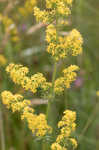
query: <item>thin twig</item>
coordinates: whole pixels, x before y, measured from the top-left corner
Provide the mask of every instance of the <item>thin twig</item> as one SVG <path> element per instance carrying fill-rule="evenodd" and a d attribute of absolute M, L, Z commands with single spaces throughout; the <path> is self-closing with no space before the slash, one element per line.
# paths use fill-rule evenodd
<path fill-rule="evenodd" d="M 46 24 L 42 23 L 37 24 L 35 25 L 28 29 L 30 30 L 27 31 L 27 35 L 28 33 L 29 35 L 35 32 L 41 28 L 46 26 Z"/>
<path fill-rule="evenodd" d="M 38 30 L 42 28 L 43 27 L 45 27 L 49 24 L 39 23 L 29 28 L 26 34 L 30 35 L 34 33 Z M 60 35 L 66 36 L 70 33 L 68 32 L 62 32 L 64 31 L 60 32 Z"/>
<path fill-rule="evenodd" d="M 48 104 L 48 100 L 38 99 L 32 99 L 31 104 L 32 105 L 44 105 Z"/>

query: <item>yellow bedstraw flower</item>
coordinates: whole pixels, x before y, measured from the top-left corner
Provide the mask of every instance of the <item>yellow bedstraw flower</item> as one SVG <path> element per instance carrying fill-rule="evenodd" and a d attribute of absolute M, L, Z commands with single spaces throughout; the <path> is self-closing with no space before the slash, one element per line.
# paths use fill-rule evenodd
<path fill-rule="evenodd" d="M 61 94 L 64 90 L 66 88 L 70 88 L 70 84 L 74 81 L 76 80 L 77 74 L 78 73 L 74 72 L 79 70 L 79 67 L 75 65 L 72 65 L 67 68 L 63 70 L 64 76 L 63 77 L 59 77 L 59 78 L 55 80 L 55 83 L 54 90 L 56 94 Z"/>
<path fill-rule="evenodd" d="M 32 113 L 34 112 L 30 112 L 32 111 L 27 107 L 26 107 L 23 112 L 22 116 L 21 117 L 22 121 L 23 119 L 27 119 L 26 120 L 28 124 L 29 129 L 33 132 L 32 133 L 36 135 L 37 136 L 43 136 L 47 134 L 47 133 L 51 133 L 52 131 L 51 127 L 47 125 L 46 116 L 43 114 L 36 115 Z"/>
<path fill-rule="evenodd" d="M 14 112 L 19 111 L 17 112 L 21 112 L 23 108 L 29 105 L 30 105 L 30 101 L 23 98 L 23 96 L 18 94 L 13 95 L 12 93 L 8 91 L 4 91 L 4 93 L 3 91 L 1 95 L 2 97 L 2 101 L 5 106 L 6 104 L 6 107 L 10 109 Z"/>
<path fill-rule="evenodd" d="M 51 146 L 51 150 L 67 150 L 67 149 L 63 147 L 59 144 L 57 143 L 53 143 Z"/>
<path fill-rule="evenodd" d="M 31 130 L 34 135 L 38 136 L 42 137 L 40 136 L 45 136 L 46 134 L 50 134 L 52 132 L 52 128 L 49 126 L 47 124 L 46 116 L 44 114 L 40 114 L 38 115 L 34 114 L 34 109 L 31 108 L 30 105 L 31 104 L 29 100 L 24 99 L 22 95 L 17 94 L 13 95 L 12 93 L 8 91 L 4 91 L 4 93 L 3 91 L 1 95 L 2 97 L 2 101 L 4 105 L 6 105 L 7 108 L 12 110 L 12 112 L 20 112 L 21 116 L 22 121 L 23 120 L 26 120 L 28 124 L 29 129 Z"/>
<path fill-rule="evenodd" d="M 46 0 L 46 7 L 49 8 L 56 7 L 53 5 L 60 3 L 58 2 L 62 2 L 66 5 L 71 6 L 73 1 L 74 0 Z"/>
<path fill-rule="evenodd" d="M 82 53 L 82 49 L 83 39 L 80 33 L 80 32 L 75 29 L 74 28 L 66 38 L 66 43 L 65 43 L 69 53 L 71 53 L 73 56 L 76 56 Z M 70 52 L 69 51 L 70 49 Z"/>
<path fill-rule="evenodd" d="M 34 7 L 34 15 L 36 18 L 36 20 L 44 23 L 48 24 L 46 31 L 46 40 L 48 44 L 47 48 L 47 52 L 51 54 L 56 61 L 66 58 L 69 55 L 76 56 L 82 53 L 82 49 L 83 39 L 80 33 L 80 32 L 75 29 L 74 29 L 70 32 L 69 32 L 67 36 L 60 36 L 58 32 L 59 32 L 59 27 L 63 21 L 64 22 L 64 24 L 66 19 L 68 23 L 67 16 L 71 14 L 71 8 L 73 0 L 46 0 L 46 8 L 48 8 L 44 10 L 40 10 L 38 7 Z M 61 20 L 61 21 L 58 20 L 62 19 Z"/>
<path fill-rule="evenodd" d="M 7 62 L 6 58 L 1 54 L 0 55 L 0 66 L 2 66 L 6 64 Z"/>
<path fill-rule="evenodd" d="M 46 40 L 48 43 L 52 42 L 56 42 L 56 36 L 57 32 L 56 34 L 56 29 L 54 25 L 52 24 L 51 24 L 47 26 L 46 35 Z"/>
<path fill-rule="evenodd" d="M 64 116 L 63 116 L 61 121 L 59 121 L 58 126 L 58 128 L 62 128 L 60 130 L 61 132 L 59 136 L 58 136 L 56 141 L 59 143 L 61 142 L 61 140 L 66 137 L 66 138 L 70 137 L 70 136 L 73 130 L 74 132 L 76 127 L 75 121 L 76 119 L 76 113 L 72 111 L 68 110 L 67 110 L 65 111 L 64 112 Z M 60 138 L 59 138 L 61 135 L 62 139 Z"/>
<path fill-rule="evenodd" d="M 71 143 L 75 150 L 76 147 L 77 149 L 77 142 L 74 138 L 70 138 L 70 141 Z"/>
<path fill-rule="evenodd" d="M 57 11 L 59 14 L 65 16 L 63 15 L 67 16 L 71 14 L 71 12 L 70 8 L 66 6 L 64 2 L 60 1 L 61 2 L 57 3 Z"/>
<path fill-rule="evenodd" d="M 29 71 L 27 67 L 24 67 L 21 65 L 9 64 L 11 65 L 7 66 L 6 70 L 9 74 L 10 72 L 10 76 L 13 81 L 14 82 L 18 84 L 21 84 L 22 81 L 26 75 Z"/>
<path fill-rule="evenodd" d="M 62 58 L 66 58 L 69 54 L 70 55 L 76 56 L 82 53 L 82 48 L 83 40 L 81 35 L 80 32 L 75 29 L 72 30 L 68 35 L 64 37 L 62 36 L 58 36 L 57 33 L 55 26 L 56 25 L 51 24 L 47 26 L 46 35 L 46 40 L 48 43 L 47 52 L 51 54 L 56 60 L 58 60 Z"/>
<path fill-rule="evenodd" d="M 60 0 L 46 0 L 46 8 L 48 9 L 44 10 L 41 11 L 38 7 L 34 7 L 34 16 L 35 16 L 37 21 L 42 21 L 44 23 L 50 23 L 56 20 L 56 16 L 58 16 L 59 19 L 60 17 L 64 19 L 64 18 L 68 18 L 66 17 L 71 14 L 71 11 L 72 1 Z"/>
<path fill-rule="evenodd" d="M 23 67 L 22 65 L 11 64 L 10 63 L 8 67 L 7 65 L 6 71 L 10 74 L 10 77 L 13 81 L 14 82 L 17 84 L 22 86 L 25 90 L 29 90 L 34 93 L 36 93 L 38 89 L 39 88 L 43 90 L 44 91 L 50 90 L 48 89 L 51 87 L 51 83 L 47 82 L 46 83 L 46 78 L 44 77 L 42 73 L 38 73 L 31 76 L 32 77 L 28 77 L 28 75 L 27 75 L 29 71 L 27 67 Z"/>
<path fill-rule="evenodd" d="M 34 7 L 34 15 L 36 18 L 37 22 L 43 22 L 45 24 L 46 22 L 46 24 L 54 21 L 55 15 L 55 11 L 54 10 L 50 11 L 43 10 L 43 11 L 38 8 L 39 7 Z"/>
<path fill-rule="evenodd" d="M 79 67 L 75 65 L 72 65 L 67 68 L 63 70 L 64 75 L 65 83 L 64 83 L 67 88 L 70 88 L 70 84 L 74 81 L 76 80 L 77 74 L 78 73 L 74 72 L 79 70 Z"/>
<path fill-rule="evenodd" d="M 64 110 L 64 116 L 63 116 L 61 121 L 59 121 L 58 126 L 59 129 L 60 127 L 60 133 L 57 137 L 56 142 L 51 145 L 51 150 L 60 150 L 58 149 L 62 150 L 65 149 L 63 150 L 67 150 L 70 143 L 72 145 L 73 149 L 77 148 L 77 143 L 76 139 L 72 138 L 71 139 L 71 134 L 74 130 L 75 132 L 76 124 L 75 122 L 76 118 L 76 113 L 70 110 L 66 110 L 65 112 Z"/>
<path fill-rule="evenodd" d="M 71 12 L 70 7 L 71 9 L 72 1 L 62 0 L 46 0 L 46 7 L 48 8 L 55 9 L 57 14 L 65 16 L 68 16 Z"/>

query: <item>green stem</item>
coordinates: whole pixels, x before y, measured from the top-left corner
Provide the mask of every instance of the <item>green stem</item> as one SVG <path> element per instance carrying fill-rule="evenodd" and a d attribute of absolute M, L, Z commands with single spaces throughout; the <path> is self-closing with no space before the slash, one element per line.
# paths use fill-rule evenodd
<path fill-rule="evenodd" d="M 47 112 L 47 116 L 48 124 L 52 126 L 54 128 L 55 128 L 56 122 L 56 115 L 57 117 L 56 113 L 57 115 L 57 110 L 55 104 L 55 100 L 54 102 L 55 94 L 54 89 L 56 74 L 57 68 L 57 64 L 55 60 L 54 59 L 55 63 L 54 61 L 54 67 L 52 79 L 52 86 L 51 93 L 51 97 L 48 102 Z M 56 44 L 58 40 L 58 17 L 56 14 Z"/>
<path fill-rule="evenodd" d="M 54 66 L 54 70 L 52 80 L 52 98 L 54 99 L 55 96 L 54 89 L 55 80 L 57 67 L 57 63 L 55 61 Z"/>
<path fill-rule="evenodd" d="M 64 102 L 65 100 L 64 104 L 65 102 L 65 108 L 68 109 L 68 102 L 67 93 L 67 89 L 65 89 L 64 95 L 65 93 L 64 97 L 65 96 Z"/>
<path fill-rule="evenodd" d="M 5 150 L 5 138 L 4 133 L 3 120 L 2 114 L 1 103 L 0 104 L 0 131 L 1 135 L 0 133 L 1 137 L 1 149 L 4 150 Z"/>
<path fill-rule="evenodd" d="M 50 95 L 51 94 L 48 102 L 47 113 L 47 119 L 48 123 L 53 129 L 53 136 L 55 136 L 56 132 L 57 122 L 58 114 L 58 110 L 56 106 L 55 96 L 55 92 L 54 89 L 56 76 L 57 68 L 57 63 L 54 59 L 54 68 L 52 78 L 52 87 L 50 93 L 51 91 Z M 56 45 L 58 42 L 58 16 L 56 16 Z M 49 150 L 50 148 L 50 141 L 47 145 L 46 150 Z"/>
<path fill-rule="evenodd" d="M 47 119 L 49 124 L 53 127 L 54 123 L 55 123 L 55 119 L 52 119 L 52 117 L 55 113 L 55 109 L 54 106 L 55 108 L 54 103 L 54 96 L 55 98 L 54 87 L 55 81 L 57 66 L 56 68 L 56 63 L 55 61 L 54 68 L 52 79 L 52 84 L 51 97 L 48 102 L 47 113 Z M 53 113 L 54 113 L 54 114 L 53 115 Z"/>

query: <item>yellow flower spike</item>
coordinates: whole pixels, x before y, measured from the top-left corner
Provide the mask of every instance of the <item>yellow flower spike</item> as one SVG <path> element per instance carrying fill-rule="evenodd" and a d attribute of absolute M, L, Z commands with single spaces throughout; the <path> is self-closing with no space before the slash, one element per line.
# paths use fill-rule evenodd
<path fill-rule="evenodd" d="M 70 85 L 74 80 L 75 82 L 76 76 L 77 78 L 77 74 L 78 73 L 74 72 L 79 70 L 79 67 L 75 65 L 72 65 L 67 68 L 63 70 L 64 76 L 62 77 L 57 78 L 55 81 L 55 83 L 54 90 L 56 94 L 62 94 L 60 93 L 64 92 L 65 87 L 66 88 L 70 88 Z"/>
<path fill-rule="evenodd" d="M 46 116 L 43 114 L 37 115 L 33 114 L 34 110 L 33 110 L 28 107 L 26 107 L 23 112 L 22 116 L 21 117 L 22 121 L 24 119 L 27 121 L 29 129 L 33 132 L 32 133 L 36 135 L 37 136 L 44 136 L 48 133 L 49 135 L 52 131 L 51 127 L 47 125 Z"/>
<path fill-rule="evenodd" d="M 23 65 L 18 65 L 11 63 L 13 64 L 9 64 L 6 69 L 6 70 L 10 75 L 10 77 L 13 81 L 14 82 L 17 84 L 22 86 L 25 90 L 29 90 L 34 93 L 36 93 L 38 89 L 39 88 L 43 90 L 44 91 L 48 91 L 51 86 L 52 86 L 50 82 L 46 82 L 46 78 L 44 77 L 42 73 L 38 73 L 31 76 L 32 77 L 28 77 L 28 75 L 27 75 L 29 71 L 30 70 L 26 67 L 21 66 Z"/>
<path fill-rule="evenodd" d="M 10 108 L 10 105 L 13 100 L 13 96 L 11 92 L 7 91 L 5 91 L 1 93 L 2 99 L 3 104 L 7 106 L 7 108 Z"/>
<path fill-rule="evenodd" d="M 69 137 L 72 131 L 74 131 L 74 128 L 73 129 L 72 126 L 74 127 L 74 125 L 76 126 L 75 122 L 76 118 L 76 113 L 72 111 L 68 110 L 64 111 L 64 116 L 63 116 L 61 121 L 59 121 L 58 126 L 58 128 L 61 128 L 61 134 L 59 134 L 65 137 Z"/>
<path fill-rule="evenodd" d="M 80 70 L 79 69 L 79 67 L 75 65 L 72 65 L 67 68 L 63 70 L 64 75 L 65 75 L 72 72 Z"/>
<path fill-rule="evenodd" d="M 66 6 L 64 2 L 60 1 L 57 5 L 57 11 L 59 14 L 64 16 L 65 14 L 67 16 L 71 14 L 71 12 L 70 8 Z"/>
<path fill-rule="evenodd" d="M 70 49 L 70 52 L 68 53 L 70 53 L 74 56 L 76 56 L 82 53 L 82 49 L 83 39 L 80 33 L 80 32 L 75 29 L 73 29 L 66 38 L 66 42 L 65 45 L 67 49 Z"/>
<path fill-rule="evenodd" d="M 49 22 L 48 13 L 48 12 L 44 10 L 45 11 L 41 11 L 38 7 L 34 7 L 34 15 L 36 18 L 37 22 L 41 22 L 40 21 L 44 23 L 45 23 Z"/>
<path fill-rule="evenodd" d="M 56 41 L 56 29 L 54 25 L 52 24 L 51 24 L 47 26 L 46 33 L 46 40 L 49 44 L 52 40 L 52 42 L 55 41 Z"/>
<path fill-rule="evenodd" d="M 70 7 L 71 9 L 72 4 L 72 0 L 46 0 L 46 7 L 49 8 L 57 10 L 56 11 L 56 13 L 60 14 L 58 15 L 68 16 L 71 12 Z"/>
<path fill-rule="evenodd" d="M 61 145 L 57 143 L 53 143 L 51 146 L 51 150 L 67 150 L 67 148 L 61 146 Z"/>
<path fill-rule="evenodd" d="M 56 78 L 54 90 L 56 94 L 57 92 L 58 94 L 63 92 L 64 90 L 64 84 L 65 80 L 64 82 L 64 77 L 61 77 L 57 79 Z"/>
<path fill-rule="evenodd" d="M 63 59 L 67 57 L 69 55 L 77 56 L 78 55 L 82 53 L 82 47 L 83 41 L 82 37 L 79 32 L 75 29 L 74 29 L 66 36 L 65 37 L 61 36 L 57 36 L 56 28 L 55 25 L 51 24 L 47 26 L 46 33 L 46 40 L 48 43 L 47 52 L 51 54 L 56 60 L 57 61 L 61 59 Z"/>
<path fill-rule="evenodd" d="M 57 14 L 59 18 L 60 16 L 64 18 L 65 17 L 66 17 L 71 14 L 71 9 L 70 11 L 72 1 L 67 1 L 67 2 L 64 0 L 46 0 L 46 8 L 49 9 L 45 11 L 46 10 L 41 11 L 39 8 L 35 7 L 34 10 L 34 16 L 35 16 L 37 21 L 42 21 L 44 23 L 50 23 L 56 20 L 56 16 Z M 50 9 L 50 12 L 49 10 Z"/>
<path fill-rule="evenodd" d="M 6 105 L 7 108 L 12 109 L 12 112 L 17 112 L 15 111 L 21 112 L 23 108 L 29 105 L 30 105 L 30 101 L 29 100 L 25 100 L 25 98 L 23 101 L 23 96 L 18 94 L 13 95 L 12 93 L 8 91 L 4 91 L 4 93 L 3 91 L 1 95 L 2 97 L 2 101 L 4 105 Z"/>
<path fill-rule="evenodd" d="M 70 138 L 70 141 L 72 145 L 74 148 L 75 149 L 76 149 L 78 144 L 77 143 L 76 139 L 72 138 Z"/>
<path fill-rule="evenodd" d="M 77 149 L 77 143 L 76 139 L 72 138 L 71 139 L 71 134 L 74 130 L 75 129 L 71 127 L 74 127 L 74 123 L 76 127 L 75 119 L 76 121 L 76 113 L 70 110 L 66 110 L 65 109 L 64 114 L 61 121 L 58 122 L 58 128 L 60 128 L 60 133 L 57 137 L 56 140 L 56 142 L 51 145 L 51 150 L 59 150 L 59 149 L 61 150 L 65 149 L 63 150 L 67 149 L 66 150 L 68 149 L 68 142 L 69 140 L 75 150 L 76 147 Z M 65 140 L 65 144 L 64 142 Z"/>
<path fill-rule="evenodd" d="M 76 56 L 82 53 L 82 49 L 83 39 L 80 33 L 80 32 L 75 29 L 74 29 L 70 32 L 69 32 L 67 36 L 59 36 L 59 31 L 58 29 L 59 27 L 62 23 L 62 21 L 64 25 L 65 23 L 64 19 L 65 20 L 67 20 L 66 23 L 67 25 L 68 23 L 67 16 L 71 14 L 71 8 L 73 0 L 46 0 L 46 10 L 41 10 L 37 7 L 34 7 L 34 16 L 35 16 L 37 21 L 40 22 L 40 21 L 44 23 L 48 24 L 46 31 L 46 40 L 48 44 L 47 48 L 47 52 L 51 54 L 54 59 L 54 60 L 59 61 L 61 59 L 63 59 L 69 56 L 69 55 Z M 58 26 L 56 25 L 58 22 Z M 61 21 L 58 20 L 62 19 L 61 20 Z M 68 86 L 69 88 L 69 85 Z"/>
<path fill-rule="evenodd" d="M 41 137 L 47 135 L 45 134 L 50 134 L 52 132 L 52 128 L 49 126 L 47 124 L 46 116 L 43 114 L 38 115 L 34 114 L 34 109 L 31 108 L 30 105 L 31 104 L 29 100 L 24 99 L 22 95 L 17 94 L 13 95 L 12 93 L 8 91 L 4 91 L 3 93 L 2 91 L 1 97 L 2 95 L 2 100 L 3 104 L 5 104 L 7 108 L 11 109 L 13 111 L 11 112 L 16 112 L 16 111 L 20 113 L 21 114 L 21 118 L 22 120 L 26 120 L 28 124 L 29 129 L 31 130 L 34 135 Z"/>

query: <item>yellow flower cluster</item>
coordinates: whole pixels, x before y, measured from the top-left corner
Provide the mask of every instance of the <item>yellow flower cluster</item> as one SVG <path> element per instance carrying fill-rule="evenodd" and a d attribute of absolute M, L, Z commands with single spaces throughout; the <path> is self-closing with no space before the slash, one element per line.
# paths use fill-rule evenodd
<path fill-rule="evenodd" d="M 43 11 L 36 7 L 34 9 L 34 14 L 36 17 L 37 21 L 42 21 L 44 23 L 48 23 L 52 22 L 56 20 L 56 15 L 59 19 L 59 17 L 64 18 L 66 18 L 69 14 L 70 16 L 71 12 L 72 0 L 67 1 L 69 0 L 46 0 L 46 7 L 47 9 Z"/>
<path fill-rule="evenodd" d="M 52 24 L 51 24 L 47 26 L 46 35 L 46 41 L 49 43 L 56 42 L 57 33 L 56 30 L 55 26 Z M 54 54 L 53 53 L 53 55 L 54 55 Z"/>
<path fill-rule="evenodd" d="M 73 6 L 72 5 L 73 0 L 46 0 L 46 7 L 49 8 L 53 8 L 53 10 L 56 6 L 56 9 L 58 5 L 61 5 L 61 3 L 65 3 L 63 4 L 67 6 L 65 7 L 69 6 Z"/>
<path fill-rule="evenodd" d="M 24 111 L 22 116 L 21 117 L 22 121 L 23 119 L 27 120 L 29 129 L 33 132 L 31 133 L 33 133 L 37 136 L 45 136 L 46 134 L 50 134 L 52 132 L 52 128 L 51 127 L 47 125 L 46 116 L 43 114 L 41 114 L 37 115 L 33 114 L 32 109 L 29 108 L 29 107 L 25 107 L 27 108 L 24 108 Z"/>
<path fill-rule="evenodd" d="M 18 111 L 19 113 L 20 111 L 21 117 L 22 120 L 26 120 L 28 124 L 29 129 L 31 130 L 34 135 L 38 136 L 42 137 L 40 136 L 45 136 L 46 134 L 50 134 L 52 132 L 52 128 L 51 127 L 47 125 L 46 116 L 44 114 L 40 114 L 38 115 L 34 114 L 34 109 L 31 108 L 30 105 L 31 104 L 29 100 L 24 99 L 22 95 L 17 94 L 13 95 L 12 93 L 8 91 L 4 91 L 3 93 L 2 91 L 1 97 L 2 95 L 2 100 L 3 104 L 5 104 L 6 105 L 8 109 L 10 109 L 14 112 Z"/>
<path fill-rule="evenodd" d="M 1 54 L 0 55 L 0 66 L 2 66 L 6 64 L 7 62 L 6 58 Z"/>
<path fill-rule="evenodd" d="M 27 75 L 29 71 L 27 67 L 23 67 L 22 65 L 11 64 L 10 63 L 8 67 L 7 65 L 6 71 L 10 74 L 10 76 L 14 83 L 15 82 L 17 84 L 22 86 L 25 90 L 29 90 L 34 93 L 36 93 L 38 89 L 40 89 L 44 91 L 46 91 L 50 88 L 48 87 L 51 87 L 51 83 L 46 82 L 46 80 L 42 73 L 38 73 L 33 75 L 30 77 L 27 76 Z"/>
<path fill-rule="evenodd" d="M 61 24 L 62 23 L 64 24 L 65 22 L 68 23 L 67 18 L 67 17 L 71 12 L 70 8 L 71 8 L 73 0 L 46 0 L 46 10 L 41 10 L 37 7 L 34 7 L 34 16 L 35 16 L 37 21 L 42 21 L 40 22 L 46 23 L 48 24 L 46 32 L 46 40 L 48 43 L 47 52 L 51 54 L 54 58 L 57 61 L 61 59 L 65 58 L 69 55 L 76 56 L 82 53 L 82 49 L 83 39 L 80 33 L 80 32 L 75 29 L 74 29 L 70 32 L 69 32 L 67 36 L 60 36 L 58 32 L 59 27 Z"/>
<path fill-rule="evenodd" d="M 51 146 L 51 150 L 66 150 L 68 149 L 64 147 L 57 143 L 53 143 Z"/>
<path fill-rule="evenodd" d="M 23 108 L 29 105 L 30 105 L 30 101 L 23 98 L 23 96 L 18 94 L 13 95 L 12 93 L 8 91 L 4 91 L 4 93 L 3 91 L 1 95 L 2 97 L 2 101 L 4 105 L 6 105 L 7 108 L 12 110 L 14 112 L 19 111 L 17 112 L 21 112 Z"/>
<path fill-rule="evenodd" d="M 55 143 L 52 144 L 51 147 L 52 150 L 67 150 L 70 144 L 71 144 L 71 145 L 73 148 L 74 150 L 77 146 L 77 142 L 76 139 L 72 138 L 71 139 L 71 134 L 74 130 L 75 132 L 76 124 L 75 122 L 76 118 L 76 113 L 70 110 L 66 110 L 65 112 L 64 110 L 64 116 L 63 116 L 61 121 L 59 121 L 58 126 L 59 129 L 60 127 L 60 133 L 57 138 Z"/>
<path fill-rule="evenodd" d="M 28 75 L 27 75 L 29 71 L 27 67 L 23 67 L 22 65 L 10 64 L 9 64 L 6 69 L 6 71 L 10 74 L 10 78 L 17 84 L 22 86 L 25 90 L 29 90 L 34 93 L 36 93 L 40 88 L 43 92 L 47 91 L 46 92 L 50 91 L 50 90 L 52 87 L 52 83 L 46 81 L 46 79 L 43 75 L 42 73 L 38 73 L 31 76 L 32 77 L 28 77 Z M 65 91 L 63 90 L 66 88 L 70 88 L 70 84 L 76 79 L 77 75 L 78 74 L 74 71 L 78 71 L 79 69 L 79 67 L 75 65 L 72 65 L 67 68 L 63 70 L 63 74 L 64 74 L 63 76 L 56 79 L 55 82 L 54 87 L 54 91 L 56 94 L 60 94 Z"/>
<path fill-rule="evenodd" d="M 70 88 L 70 84 L 74 81 L 75 81 L 76 77 L 77 77 L 77 73 L 74 71 L 78 71 L 79 69 L 79 67 L 75 65 L 72 65 L 67 68 L 63 70 L 64 76 L 59 78 L 55 80 L 55 84 L 54 89 L 55 93 L 60 94 L 63 92 L 65 87 L 68 88 Z"/>
<path fill-rule="evenodd" d="M 80 32 L 75 29 L 74 28 L 66 38 L 66 41 L 67 45 L 66 46 L 68 50 L 68 53 L 70 53 L 74 56 L 78 56 L 77 55 L 82 53 L 82 49 L 83 39 L 80 33 Z"/>
<path fill-rule="evenodd" d="M 82 53 L 82 48 L 83 40 L 81 35 L 80 32 L 75 29 L 72 30 L 66 37 L 60 36 L 57 35 L 57 32 L 55 26 L 53 24 L 49 24 L 51 25 L 48 25 L 46 32 L 46 40 L 48 43 L 47 52 L 51 54 L 55 59 L 57 61 L 62 58 L 64 58 L 68 56 L 69 55 L 76 56 Z"/>
<path fill-rule="evenodd" d="M 46 0 L 46 7 L 51 9 L 55 9 L 56 13 L 59 15 L 67 16 L 71 14 L 71 10 L 70 9 L 72 4 L 72 0 L 68 2 L 67 0 Z"/>
<path fill-rule="evenodd" d="M 44 23 L 49 23 L 54 21 L 55 17 L 55 10 L 49 11 L 43 10 L 43 11 L 38 8 L 39 7 L 34 7 L 34 15 L 36 18 L 37 22 L 41 22 L 40 21 Z"/>
<path fill-rule="evenodd" d="M 12 19 L 7 16 L 2 16 L 4 15 L 0 14 L 0 22 L 3 24 L 5 33 L 7 33 L 10 37 L 10 39 L 14 42 L 15 42 L 19 41 L 19 37 L 17 28 Z"/>
<path fill-rule="evenodd" d="M 30 14 L 32 13 L 33 9 L 33 8 L 36 4 L 37 3 L 36 0 L 26 0 L 24 6 L 25 7 L 20 7 L 19 10 L 20 14 L 26 17 Z"/>

